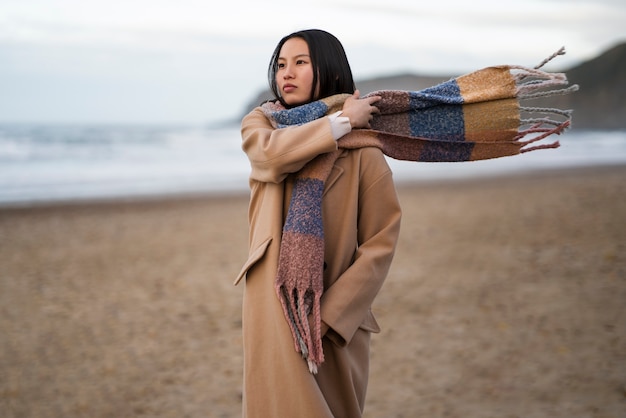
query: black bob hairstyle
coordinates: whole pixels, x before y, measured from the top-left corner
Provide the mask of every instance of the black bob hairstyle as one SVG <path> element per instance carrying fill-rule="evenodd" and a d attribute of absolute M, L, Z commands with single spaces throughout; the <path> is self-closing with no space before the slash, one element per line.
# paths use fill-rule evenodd
<path fill-rule="evenodd" d="M 312 89 L 310 101 L 314 101 L 329 96 L 342 93 L 353 94 L 355 90 L 355 86 L 350 66 L 343 46 L 335 36 L 325 31 L 317 29 L 310 29 L 295 32 L 282 38 L 273 52 L 268 69 L 268 79 L 270 88 L 275 98 L 281 102 L 286 108 L 290 108 L 283 100 L 276 82 L 276 74 L 278 67 L 278 60 L 281 49 L 285 42 L 293 38 L 301 38 L 308 44 L 311 61 L 313 68 L 313 86 L 319 86 L 319 96 L 315 97 L 315 88 Z"/>

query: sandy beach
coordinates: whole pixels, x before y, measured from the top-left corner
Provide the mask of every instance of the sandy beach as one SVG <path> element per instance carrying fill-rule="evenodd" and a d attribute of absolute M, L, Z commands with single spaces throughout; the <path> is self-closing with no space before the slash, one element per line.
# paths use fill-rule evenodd
<path fill-rule="evenodd" d="M 397 184 L 404 214 L 401 236 L 391 272 L 373 308 L 383 332 L 374 336 L 366 418 L 458 417 L 467 418 L 571 418 L 575 417 L 620 418 L 626 414 L 626 166 L 567 169 L 481 179 Z M 241 406 L 241 287 L 231 285 L 247 254 L 247 195 L 227 195 L 65 204 L 0 209 L 0 416 L 7 418 L 130 417 L 239 417 Z"/>

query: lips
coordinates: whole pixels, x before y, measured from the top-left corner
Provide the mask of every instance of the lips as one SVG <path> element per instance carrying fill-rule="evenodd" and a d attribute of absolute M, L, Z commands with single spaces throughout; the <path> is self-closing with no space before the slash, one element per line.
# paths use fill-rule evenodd
<path fill-rule="evenodd" d="M 290 84 L 286 84 L 283 86 L 283 90 L 285 93 L 289 93 L 294 91 L 297 87 L 294 85 Z"/>

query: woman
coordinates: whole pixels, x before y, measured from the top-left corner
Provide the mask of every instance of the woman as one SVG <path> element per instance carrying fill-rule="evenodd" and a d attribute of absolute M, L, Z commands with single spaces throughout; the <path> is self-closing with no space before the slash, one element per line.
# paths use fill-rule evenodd
<path fill-rule="evenodd" d="M 400 226 L 401 213 L 390 170 L 380 149 L 369 147 L 348 150 L 338 149 L 337 140 L 347 134 L 355 135 L 362 128 L 368 128 L 376 107 L 377 96 L 361 99 L 354 86 L 351 70 L 341 43 L 332 34 L 319 30 L 304 30 L 287 36 L 280 41 L 271 58 L 268 74 L 269 82 L 276 99 L 274 109 L 297 109 L 301 105 L 341 93 L 351 94 L 340 111 L 297 126 L 276 127 L 263 106 L 255 109 L 242 120 L 242 147 L 251 163 L 249 221 L 250 225 L 249 257 L 236 282 L 246 276 L 243 303 L 244 382 L 243 411 L 244 417 L 285 418 L 362 417 L 368 380 L 370 333 L 380 331 L 370 308 L 387 274 L 394 253 Z M 318 310 L 311 306 L 312 293 L 307 293 L 303 301 L 309 323 L 305 329 L 294 325 L 287 308 L 291 293 L 278 291 L 282 265 L 281 251 L 284 226 L 289 213 L 292 192 L 302 169 L 317 156 L 335 155 L 336 159 L 323 183 L 321 206 L 323 238 L 321 251 L 314 251 L 321 261 L 318 266 L 323 274 L 323 287 Z M 317 334 L 321 340 L 322 360 L 303 360 L 303 352 L 315 349 L 293 335 L 305 333 L 314 344 Z M 312 251 L 305 249 L 299 253 L 305 256 Z"/>

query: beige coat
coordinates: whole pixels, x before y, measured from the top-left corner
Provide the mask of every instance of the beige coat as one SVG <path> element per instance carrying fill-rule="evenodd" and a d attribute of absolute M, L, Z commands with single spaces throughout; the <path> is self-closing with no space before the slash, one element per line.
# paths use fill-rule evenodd
<path fill-rule="evenodd" d="M 371 332 L 380 332 L 370 308 L 387 274 L 394 252 L 399 231 L 401 214 L 391 172 L 381 151 L 374 147 L 342 152 L 326 183 L 322 207 L 325 238 L 324 292 L 321 304 L 322 321 L 330 327 L 323 341 L 325 359 L 317 375 L 310 374 L 305 362 L 295 350 L 293 340 L 274 288 L 282 227 L 289 201 L 293 178 L 288 173 L 295 173 L 318 154 L 336 150 L 328 117 L 300 126 L 275 130 L 258 107 L 243 119 L 242 124 L 243 148 L 251 162 L 249 221 L 250 225 L 249 257 L 236 281 L 246 277 L 243 306 L 244 384 L 243 416 L 250 418 L 317 418 L 332 417 L 343 418 L 360 417 L 363 410 L 369 370 L 369 341 Z"/>

